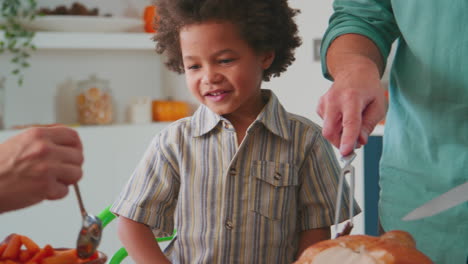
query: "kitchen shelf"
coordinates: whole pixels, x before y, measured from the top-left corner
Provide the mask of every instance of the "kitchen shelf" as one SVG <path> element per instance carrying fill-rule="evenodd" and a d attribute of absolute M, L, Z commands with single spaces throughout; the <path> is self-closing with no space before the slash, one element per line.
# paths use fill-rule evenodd
<path fill-rule="evenodd" d="M 106 133 L 114 133 L 117 131 L 126 131 L 128 132 L 134 130 L 156 129 L 160 129 L 172 123 L 173 122 L 153 122 L 149 123 L 138 123 L 134 124 L 130 123 L 118 123 L 107 125 L 91 125 L 69 124 L 63 124 L 66 126 L 70 127 L 79 131 L 92 131 L 96 132 L 96 131 L 100 130 Z M 25 127 L 23 128 L 12 128 L 0 130 L 0 143 L 1 139 L 5 139 L 26 129 L 30 127 Z"/>
<path fill-rule="evenodd" d="M 153 34 L 143 33 L 104 33 L 60 32 L 36 32 L 33 42 L 39 50 L 74 50 L 137 50 L 145 50 L 150 51 L 155 49 L 155 42 L 151 39 Z M 4 38 L 3 34 L 0 34 L 0 40 Z"/>

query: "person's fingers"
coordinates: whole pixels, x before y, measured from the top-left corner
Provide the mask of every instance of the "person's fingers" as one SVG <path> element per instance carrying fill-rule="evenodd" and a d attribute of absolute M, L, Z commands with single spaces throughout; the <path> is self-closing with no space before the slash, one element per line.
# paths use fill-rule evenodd
<path fill-rule="evenodd" d="M 50 160 L 56 160 L 56 161 L 68 164 L 77 165 L 82 165 L 84 160 L 83 152 L 80 149 L 73 147 L 57 145 L 51 145 L 49 150 L 48 151 L 49 153 L 47 159 Z"/>
<path fill-rule="evenodd" d="M 334 108 L 328 108 L 328 112 L 327 110 L 324 115 L 324 119 L 322 131 L 323 136 L 336 147 L 339 148 L 341 137 L 342 128 L 341 124 L 342 122 L 341 113 Z"/>
<path fill-rule="evenodd" d="M 52 139 L 54 143 L 61 145 L 74 146 L 80 148 L 78 149 L 82 149 L 82 143 L 79 136 L 78 132 L 76 130 L 66 127 L 56 126 L 58 127 L 54 127 L 50 128 L 49 132 Z"/>
<path fill-rule="evenodd" d="M 67 164 L 59 164 L 57 168 L 55 173 L 55 177 L 56 181 L 60 182 L 67 185 L 74 184 L 79 181 L 82 177 L 83 173 L 82 168 L 79 166 L 75 166 Z"/>
<path fill-rule="evenodd" d="M 357 146 L 357 142 L 360 135 L 362 118 L 361 116 L 362 112 L 360 104 L 349 103 L 343 112 L 343 118 L 342 122 L 343 130 L 342 134 L 339 148 L 340 152 L 343 156 L 347 155 L 352 152 L 355 147 Z"/>
<path fill-rule="evenodd" d="M 386 105 L 384 104 L 380 104 L 374 101 L 367 106 L 362 115 L 363 116 L 362 121 L 361 131 L 359 141 L 362 145 L 367 144 L 368 138 L 368 137 L 374 129 L 377 124 L 384 118 L 386 110 Z"/>
<path fill-rule="evenodd" d="M 357 143 L 358 147 L 356 148 L 360 148 L 362 146 L 367 144 L 368 140 L 368 138 L 370 134 L 367 133 L 363 130 L 361 130 L 358 138 Z"/>
<path fill-rule="evenodd" d="M 21 164 L 29 165 L 40 164 L 45 164 L 50 163 L 50 165 L 57 163 L 69 164 L 79 166 L 83 164 L 84 157 L 83 156 L 83 151 L 77 147 L 68 146 L 62 145 L 57 145 L 49 141 L 45 140 L 41 140 L 37 141 L 34 141 L 28 145 L 28 146 L 17 158 L 18 162 L 18 166 Z"/>
<path fill-rule="evenodd" d="M 69 188 L 68 190 L 68 185 L 58 182 L 55 182 L 51 184 L 50 183 L 46 198 L 48 200 L 55 200 L 63 198 L 68 194 Z"/>
<path fill-rule="evenodd" d="M 75 146 L 82 149 L 82 144 L 77 131 L 67 127 L 63 126 L 55 126 L 51 127 L 41 127 L 31 128 L 27 131 L 33 138 L 40 139 L 46 139 L 58 145 Z"/>
<path fill-rule="evenodd" d="M 47 179 L 50 181 L 47 185 L 46 199 L 52 200 L 59 199 L 65 197 L 68 193 L 68 186 L 77 183 L 81 178 L 83 173 L 80 166 L 76 166 L 65 164 L 60 164 L 60 163 L 53 166 L 49 166 L 47 173 L 49 173 Z"/>

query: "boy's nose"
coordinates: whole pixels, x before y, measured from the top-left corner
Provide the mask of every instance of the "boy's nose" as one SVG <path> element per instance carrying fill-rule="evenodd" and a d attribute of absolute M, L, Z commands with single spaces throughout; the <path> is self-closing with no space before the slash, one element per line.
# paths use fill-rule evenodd
<path fill-rule="evenodd" d="M 210 71 L 205 73 L 202 79 L 203 84 L 208 84 L 219 83 L 223 79 L 221 74 L 214 72 Z"/>

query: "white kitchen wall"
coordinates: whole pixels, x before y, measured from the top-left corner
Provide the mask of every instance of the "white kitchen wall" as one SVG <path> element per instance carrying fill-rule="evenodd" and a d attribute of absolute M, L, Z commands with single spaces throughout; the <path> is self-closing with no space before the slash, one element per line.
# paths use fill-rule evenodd
<path fill-rule="evenodd" d="M 264 87 L 272 89 L 278 96 L 288 111 L 305 116 L 320 124 L 321 121 L 315 110 L 318 104 L 319 96 L 326 92 L 331 83 L 322 76 L 320 61 L 314 61 L 314 52 L 313 39 L 321 39 L 328 24 L 328 19 L 332 12 L 332 0 L 322 0 L 318 1 L 302 0 L 291 0 L 290 5 L 301 10 L 301 14 L 297 16 L 297 21 L 303 42 L 302 46 L 296 50 L 296 60 L 286 73 L 278 78 L 272 80 L 271 83 L 265 83 Z"/>
<path fill-rule="evenodd" d="M 125 121 L 125 110 L 132 96 L 150 96 L 154 98 L 163 98 L 163 92 L 158 88 L 162 86 L 161 79 L 161 72 L 160 57 L 148 51 L 102 51 L 64 50 L 60 51 L 44 50 L 38 50 L 32 57 L 31 62 L 32 66 L 25 73 L 25 80 L 23 86 L 18 86 L 14 77 L 9 76 L 6 83 L 5 127 L 28 124 L 61 122 L 66 123 L 76 123 L 76 114 L 74 119 L 69 116 L 76 113 L 74 101 L 76 91 L 70 83 L 89 78 L 90 74 L 95 74 L 100 78 L 110 80 L 110 88 L 115 102 L 117 122 L 121 123 Z M 3 72 L 5 63 L 2 59 L 0 66 Z M 4 68 L 10 68 L 9 64 Z"/>

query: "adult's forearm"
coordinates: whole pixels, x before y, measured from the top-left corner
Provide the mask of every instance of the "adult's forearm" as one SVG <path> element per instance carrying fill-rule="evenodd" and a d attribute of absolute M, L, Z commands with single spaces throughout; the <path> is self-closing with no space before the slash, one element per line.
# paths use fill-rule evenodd
<path fill-rule="evenodd" d="M 335 39 L 329 47 L 326 56 L 327 65 L 330 75 L 336 80 L 341 75 L 349 74 L 354 71 L 363 71 L 367 74 L 376 74 L 380 77 L 383 73 L 385 67 L 383 58 L 378 48 L 373 41 L 362 35 L 356 34 L 345 34 Z"/>

